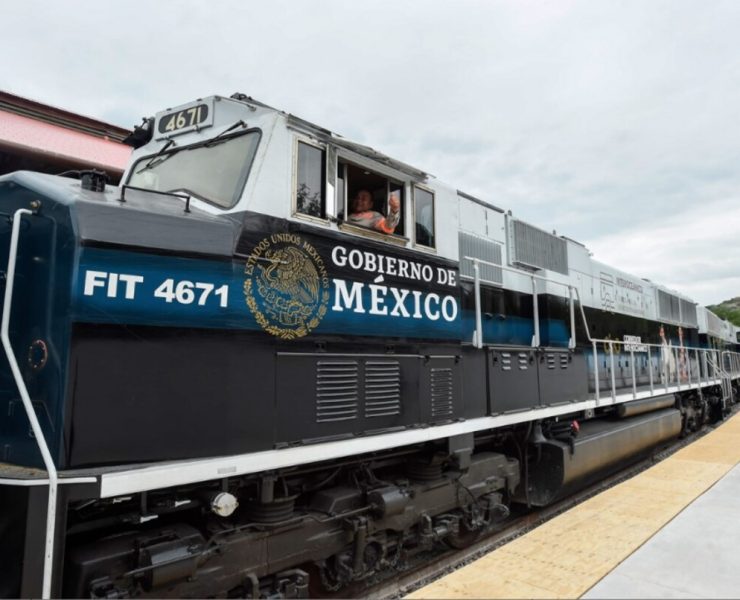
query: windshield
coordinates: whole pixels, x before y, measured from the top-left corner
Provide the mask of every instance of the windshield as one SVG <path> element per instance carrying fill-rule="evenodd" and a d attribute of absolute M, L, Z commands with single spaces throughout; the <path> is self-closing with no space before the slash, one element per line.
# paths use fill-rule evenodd
<path fill-rule="evenodd" d="M 208 142 L 200 145 L 182 148 L 172 147 L 168 152 L 143 158 L 134 165 L 127 183 L 128 185 L 162 192 L 183 191 L 224 208 L 230 208 L 237 202 L 245 183 L 258 145 L 260 134 L 256 130 L 244 134 L 221 139 L 209 146 Z"/>

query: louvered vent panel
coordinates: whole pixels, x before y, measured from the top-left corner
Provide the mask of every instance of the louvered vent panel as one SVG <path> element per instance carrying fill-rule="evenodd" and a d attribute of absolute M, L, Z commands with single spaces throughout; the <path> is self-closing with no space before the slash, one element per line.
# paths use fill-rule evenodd
<path fill-rule="evenodd" d="M 316 419 L 318 423 L 327 422 L 342 421 L 356 419 L 358 415 L 358 365 L 356 361 L 319 361 L 317 365 L 316 382 Z"/>
<path fill-rule="evenodd" d="M 685 324 L 692 327 L 697 327 L 697 320 L 696 305 L 689 301 L 683 299 L 679 299 L 681 314 L 681 321 Z"/>
<path fill-rule="evenodd" d="M 518 355 L 518 364 L 519 370 L 527 370 L 529 366 L 529 355 L 521 351 Z"/>
<path fill-rule="evenodd" d="M 680 306 L 680 302 L 678 297 L 661 290 L 658 290 L 658 298 L 659 316 L 662 320 L 677 323 L 681 323 Z"/>
<path fill-rule="evenodd" d="M 680 306 L 679 297 L 671 295 L 670 302 L 671 300 L 671 312 L 674 321 L 680 322 L 681 318 L 680 317 Z"/>
<path fill-rule="evenodd" d="M 510 219 L 511 257 L 512 264 L 551 270 L 568 275 L 567 242 L 563 239 L 516 219 Z"/>
<path fill-rule="evenodd" d="M 367 361 L 365 365 L 365 416 L 369 418 L 397 415 L 401 413 L 401 399 L 400 395 L 401 389 L 400 377 L 401 373 L 400 366 L 397 361 Z"/>
<path fill-rule="evenodd" d="M 547 368 L 553 371 L 556 367 L 556 358 L 554 354 L 548 353 L 546 356 Z"/>
<path fill-rule="evenodd" d="M 560 354 L 560 365 L 561 369 L 567 369 L 569 360 L 568 359 L 568 355 L 564 354 Z"/>
<path fill-rule="evenodd" d="M 451 416 L 453 413 L 453 374 L 451 368 L 431 368 L 431 413 L 432 417 L 440 417 Z"/>
<path fill-rule="evenodd" d="M 501 244 L 461 231 L 459 235 L 460 276 L 474 277 L 473 262 L 464 258 L 469 257 L 476 258 L 499 265 L 501 265 L 502 257 Z M 503 283 L 502 270 L 493 266 L 480 264 L 480 277 L 483 281 L 500 285 Z"/>
<path fill-rule="evenodd" d="M 507 371 L 511 371 L 512 365 L 511 354 L 507 352 L 501 352 L 501 364 L 502 370 Z"/>
<path fill-rule="evenodd" d="M 723 333 L 724 326 L 723 325 L 723 321 L 712 312 L 707 312 L 708 326 L 708 332 L 713 335 L 717 337 L 721 337 Z"/>

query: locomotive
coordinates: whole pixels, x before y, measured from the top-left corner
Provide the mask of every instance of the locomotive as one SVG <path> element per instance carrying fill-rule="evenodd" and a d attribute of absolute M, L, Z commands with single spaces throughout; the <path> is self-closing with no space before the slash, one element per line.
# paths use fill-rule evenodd
<path fill-rule="evenodd" d="M 147 118 L 126 141 L 135 148 L 120 187 L 111 188 L 101 173 L 83 172 L 80 180 L 25 171 L 0 177 L 0 204 L 5 221 L 0 240 L 3 279 L 0 455 L 0 595 L 14 597 L 307 597 L 369 578 L 439 544 L 464 547 L 505 519 L 514 505 L 544 506 L 666 443 L 727 414 L 738 393 L 740 330 L 679 293 L 596 261 L 584 245 L 526 222 L 409 165 L 241 94 L 198 99 Z"/>

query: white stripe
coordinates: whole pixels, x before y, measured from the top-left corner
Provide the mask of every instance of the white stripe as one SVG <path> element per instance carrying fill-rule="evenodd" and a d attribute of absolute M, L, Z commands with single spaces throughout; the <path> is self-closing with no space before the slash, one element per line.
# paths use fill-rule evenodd
<path fill-rule="evenodd" d="M 552 407 L 526 410 L 514 413 L 474 419 L 442 425 L 344 440 L 304 445 L 297 447 L 264 451 L 241 455 L 165 463 L 123 471 L 109 473 L 101 475 L 101 497 L 105 498 L 180 485 L 231 477 L 357 455 L 436 440 L 452 436 L 495 428 L 628 402 L 678 392 L 678 385 L 658 389 L 651 395 L 649 390 L 638 393 L 634 399 L 631 392 L 618 396 L 613 402 L 610 396 L 597 401 L 590 400 Z M 719 384 L 719 380 L 702 381 L 701 387 Z M 695 385 L 681 385 L 680 392 L 700 386 Z"/>
<path fill-rule="evenodd" d="M 49 481 L 48 479 L 16 479 L 0 478 L 0 486 L 5 485 L 10 486 L 23 487 L 44 486 L 48 485 Z M 65 484 L 95 483 L 98 481 L 96 477 L 80 477 L 74 478 L 58 479 L 57 483 L 60 485 Z"/>

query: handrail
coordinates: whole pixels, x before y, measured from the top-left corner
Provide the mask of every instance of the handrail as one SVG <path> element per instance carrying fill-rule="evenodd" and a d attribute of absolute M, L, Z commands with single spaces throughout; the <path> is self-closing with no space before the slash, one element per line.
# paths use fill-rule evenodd
<path fill-rule="evenodd" d="M 473 342 L 477 348 L 483 348 L 482 318 L 480 296 L 480 283 L 485 282 L 500 286 L 498 282 L 480 279 L 480 265 L 485 265 L 531 278 L 533 299 L 533 317 L 534 333 L 531 343 L 532 347 L 540 347 L 540 327 L 538 309 L 538 300 L 537 279 L 547 283 L 564 287 L 569 291 L 570 336 L 568 344 L 569 349 L 575 348 L 576 342 L 575 313 L 573 291 L 578 294 L 577 288 L 569 284 L 556 281 L 518 269 L 509 267 L 474 257 L 466 256 L 462 258 L 473 262 L 474 276 L 476 329 Z M 462 276 L 468 278 L 470 276 Z"/>
<path fill-rule="evenodd" d="M 596 403 L 600 401 L 600 394 L 598 360 L 598 344 L 608 345 L 610 356 L 611 397 L 614 402 L 616 398 L 616 381 L 614 365 L 614 345 L 638 345 L 634 342 L 619 340 L 592 338 L 578 288 L 573 285 L 557 281 L 525 271 L 470 256 L 463 256 L 464 260 L 472 261 L 474 276 L 476 329 L 473 342 L 477 348 L 483 348 L 482 314 L 480 296 L 480 283 L 485 282 L 498 286 L 502 283 L 480 279 L 480 265 L 485 265 L 530 278 L 532 285 L 534 334 L 532 340 L 532 347 L 540 347 L 537 280 L 568 289 L 570 330 L 569 348 L 574 348 L 576 344 L 575 309 L 575 300 L 577 300 L 585 334 L 593 349 L 593 361 L 594 391 Z M 736 375 L 726 373 L 720 361 L 719 350 L 689 346 L 669 347 L 674 364 L 678 365 L 681 361 L 678 354 L 679 350 L 685 351 L 687 365 L 685 385 L 694 388 L 691 369 L 691 352 L 695 355 L 698 370 L 696 386 L 701 388 L 702 380 L 702 370 L 705 370 L 704 383 L 715 382 L 718 378 L 723 386 L 725 377 L 732 378 Z M 662 344 L 640 342 L 639 346 L 645 347 L 650 366 L 649 373 L 650 394 L 654 395 L 655 385 L 653 374 L 651 348 L 659 348 L 663 357 L 668 347 Z M 637 398 L 637 376 L 634 364 L 635 348 L 630 346 L 630 361 L 632 396 Z M 735 374 L 740 377 L 740 353 L 723 351 L 722 362 L 726 353 L 729 357 L 730 365 L 736 365 Z M 663 359 L 663 385 L 667 393 L 669 387 L 669 377 L 667 361 Z M 682 375 L 676 367 L 676 383 L 680 392 L 682 386 Z M 709 371 L 710 365 L 712 369 L 712 380 Z M 470 276 L 462 276 L 468 280 Z"/>
<path fill-rule="evenodd" d="M 722 351 L 723 367 L 724 369 L 724 360 L 726 356 L 729 360 L 728 359 L 729 370 L 729 374 L 732 378 L 734 374 L 735 375 L 740 375 L 740 353 L 732 351 Z"/>
<path fill-rule="evenodd" d="M 13 215 L 12 229 L 6 277 L 6 286 L 4 295 L 2 321 L 0 327 L 0 337 L 15 381 L 47 471 L 49 489 L 42 589 L 42 599 L 50 598 L 54 548 L 54 535 L 56 516 L 56 504 L 58 481 L 58 475 L 41 427 L 33 407 L 31 399 L 22 376 L 9 339 L 9 327 L 20 227 L 22 221 L 21 217 L 25 214 L 32 215 L 33 211 L 26 209 L 17 209 Z"/>
<path fill-rule="evenodd" d="M 670 356 L 675 366 L 675 382 L 680 392 L 683 384 L 690 388 L 700 388 L 704 385 L 720 384 L 725 399 L 731 396 L 731 380 L 740 376 L 740 353 L 692 346 L 672 346 L 643 342 L 638 343 L 620 340 L 591 338 L 594 356 L 594 381 L 595 399 L 598 403 L 600 390 L 598 372 L 598 344 L 603 344 L 610 355 L 610 364 L 611 394 L 612 400 L 616 400 L 616 381 L 614 363 L 614 346 L 629 346 L 632 392 L 633 398 L 637 398 L 637 377 L 634 365 L 635 354 L 642 351 L 636 351 L 634 346 L 644 347 L 648 358 L 650 393 L 654 395 L 653 366 L 651 348 L 659 348 L 662 362 L 662 377 L 664 390 L 668 392 L 673 376 L 669 371 L 665 356 Z M 737 365 L 737 369 L 725 370 L 721 357 L 727 356 L 731 364 Z M 697 370 L 696 382 L 692 378 L 692 351 L 696 360 Z M 685 353 L 685 358 L 682 362 L 679 352 Z M 685 373 L 680 372 L 685 367 Z"/>
<path fill-rule="evenodd" d="M 722 351 L 719 357 L 718 364 L 718 369 L 720 374 L 722 385 L 723 400 L 732 400 L 732 381 L 734 369 L 733 370 L 734 354 L 736 353 L 729 351 Z M 725 358 L 727 361 L 729 372 L 725 367 Z"/>

